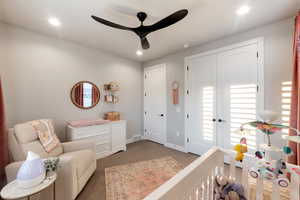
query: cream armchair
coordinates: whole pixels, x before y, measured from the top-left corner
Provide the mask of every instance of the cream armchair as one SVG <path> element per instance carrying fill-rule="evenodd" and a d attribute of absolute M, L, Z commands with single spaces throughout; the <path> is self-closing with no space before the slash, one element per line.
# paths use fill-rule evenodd
<path fill-rule="evenodd" d="M 60 157 L 60 166 L 57 172 L 58 176 L 55 186 L 56 192 L 55 196 L 57 200 L 74 200 L 83 188 L 96 169 L 96 163 L 95 146 L 93 142 L 85 140 L 83 140 L 72 142 L 62 143 L 49 153 L 45 152 L 38 139 L 37 134 L 33 128 L 29 123 L 15 125 L 14 129 L 10 129 L 8 138 L 9 144 L 9 150 L 14 162 L 6 166 L 6 174 L 8 182 L 9 182 L 15 179 L 18 170 L 22 163 L 22 161 L 26 159 L 26 155 L 28 151 L 35 152 L 44 158 L 51 157 Z M 44 200 L 52 199 L 50 188 L 41 193 L 39 199 Z"/>

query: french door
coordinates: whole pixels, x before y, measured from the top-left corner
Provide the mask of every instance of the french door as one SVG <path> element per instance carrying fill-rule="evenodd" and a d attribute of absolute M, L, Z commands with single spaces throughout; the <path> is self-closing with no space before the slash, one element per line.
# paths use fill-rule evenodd
<path fill-rule="evenodd" d="M 187 115 L 188 119 L 188 124 L 187 128 L 188 136 L 188 151 L 195 153 L 200 155 L 207 151 L 212 146 L 216 145 L 216 128 L 215 124 L 216 108 L 216 82 L 217 78 L 216 76 L 217 68 L 216 55 L 211 55 L 189 60 L 188 67 L 189 65 L 187 76 L 189 88 L 187 93 L 188 99 L 187 110 L 189 110 Z"/>
<path fill-rule="evenodd" d="M 166 87 L 166 68 L 164 64 L 155 66 L 151 67 L 144 68 L 144 135 L 145 139 L 151 140 L 158 143 L 165 144 L 166 142 L 166 119 L 167 121 L 166 114 L 166 92 L 167 94 Z"/>
<path fill-rule="evenodd" d="M 187 59 L 188 69 L 186 73 L 186 85 L 187 89 L 186 106 L 187 118 L 186 122 L 187 144 L 187 151 L 199 154 L 204 153 L 213 146 L 217 146 L 228 149 L 232 149 L 232 146 L 240 142 L 241 135 L 236 132 L 239 127 L 243 123 L 255 120 L 257 112 L 261 107 L 261 98 L 260 89 L 262 73 L 259 67 L 261 67 L 258 55 L 258 43 L 249 44 L 214 53 L 196 56 Z M 257 149 L 258 144 L 263 141 L 262 135 L 256 134 L 254 130 L 251 134 L 247 135 L 247 141 L 249 149 Z"/>

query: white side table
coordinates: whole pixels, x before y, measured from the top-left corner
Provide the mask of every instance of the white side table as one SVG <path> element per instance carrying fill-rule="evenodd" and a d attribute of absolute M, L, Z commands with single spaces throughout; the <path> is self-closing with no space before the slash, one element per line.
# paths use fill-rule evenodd
<path fill-rule="evenodd" d="M 30 197 L 35 194 L 39 193 L 48 187 L 53 184 L 53 199 L 55 200 L 55 181 L 57 176 L 56 173 L 49 173 L 46 177 L 44 181 L 38 185 L 34 187 L 25 189 L 23 188 L 18 187 L 18 184 L 16 180 L 13 181 L 7 184 L 1 191 L 1 197 L 4 199 L 10 200 L 23 198 L 27 198 L 27 200 L 30 200 Z"/>

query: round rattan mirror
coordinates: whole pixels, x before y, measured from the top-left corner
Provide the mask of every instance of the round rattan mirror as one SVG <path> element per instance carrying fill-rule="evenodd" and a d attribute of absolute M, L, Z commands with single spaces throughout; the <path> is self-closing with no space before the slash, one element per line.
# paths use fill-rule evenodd
<path fill-rule="evenodd" d="M 89 109 L 95 107 L 98 103 L 100 99 L 100 92 L 98 88 L 94 83 L 87 81 L 80 81 L 74 85 L 71 91 L 70 96 L 71 100 L 76 107 L 83 109 Z"/>

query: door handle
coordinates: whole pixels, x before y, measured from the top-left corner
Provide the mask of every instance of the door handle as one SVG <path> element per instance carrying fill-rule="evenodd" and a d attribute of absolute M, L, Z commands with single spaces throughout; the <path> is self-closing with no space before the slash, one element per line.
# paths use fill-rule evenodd
<path fill-rule="evenodd" d="M 225 120 L 219 119 L 218 120 L 219 123 L 224 122 L 225 122 Z"/>
<path fill-rule="evenodd" d="M 164 114 L 160 114 L 161 117 L 164 117 Z"/>
<path fill-rule="evenodd" d="M 214 122 L 216 122 L 216 119 L 214 118 L 211 120 Z"/>

